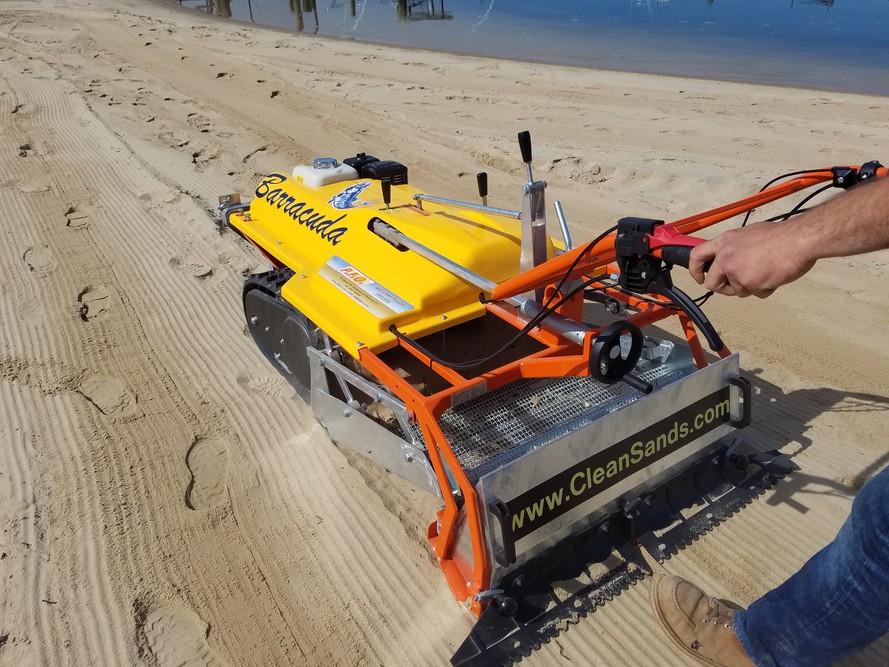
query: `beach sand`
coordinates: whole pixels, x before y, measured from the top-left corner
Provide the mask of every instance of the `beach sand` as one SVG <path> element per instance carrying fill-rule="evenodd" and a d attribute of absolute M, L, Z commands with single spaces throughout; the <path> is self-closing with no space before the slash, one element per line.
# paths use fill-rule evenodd
<path fill-rule="evenodd" d="M 537 176 L 550 182 L 548 197 L 562 200 L 577 241 L 590 238 L 625 214 L 672 219 L 748 195 L 780 172 L 889 158 L 887 98 L 595 71 L 438 54 L 301 36 L 226 22 L 161 3 L 132 0 L 9 1 L 0 4 L 0 517 L 0 665 L 445 665 L 474 622 L 452 595 L 425 542 L 426 530 L 437 501 L 332 445 L 305 405 L 263 359 L 245 332 L 240 293 L 243 275 L 266 266 L 255 250 L 216 223 L 217 194 L 252 192 L 259 176 L 325 155 L 342 157 L 362 151 L 408 164 L 414 185 L 442 196 L 474 198 L 476 170 L 489 172 L 492 205 L 517 208 L 524 174 L 515 140 L 517 131 L 532 131 Z M 718 595 L 746 604 L 788 576 L 834 536 L 862 483 L 887 464 L 889 253 L 823 262 L 804 279 L 764 301 L 712 298 L 706 309 L 756 387 L 755 418 L 745 437 L 758 446 L 781 448 L 803 469 L 656 570 L 691 576 Z M 527 658 L 527 665 L 682 665 L 649 609 L 646 579 Z M 889 638 L 844 664 L 889 665 Z"/>

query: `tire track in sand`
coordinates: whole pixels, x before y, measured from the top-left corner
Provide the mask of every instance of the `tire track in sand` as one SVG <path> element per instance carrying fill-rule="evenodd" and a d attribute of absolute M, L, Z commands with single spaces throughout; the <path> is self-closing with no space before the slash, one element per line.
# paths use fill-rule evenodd
<path fill-rule="evenodd" d="M 37 607 L 53 607 L 53 617 L 40 620 L 46 640 L 35 644 L 43 664 L 63 664 L 70 654 L 66 638 L 77 637 L 77 653 L 99 661 L 124 662 L 129 652 L 123 641 L 122 618 L 113 612 L 116 606 L 109 576 L 103 570 L 105 563 L 102 534 L 103 520 L 93 520 L 99 491 L 91 477 L 87 477 L 73 489 L 73 496 L 60 489 L 48 499 L 50 516 L 67 514 L 66 504 L 82 516 L 92 517 L 81 525 L 57 533 L 53 549 L 57 550 L 58 580 L 65 582 L 67 593 L 61 600 L 44 595 L 49 602 L 38 603 Z M 21 205 L 15 213 L 31 223 L 25 228 L 2 219 L 3 228 L 13 230 L 13 238 L 28 235 L 40 241 L 31 248 L 47 249 L 43 253 L 26 252 L 22 258 L 32 267 L 30 289 L 45 307 L 48 326 L 38 327 L 32 332 L 17 329 L 15 316 L 4 320 L 3 332 L 4 346 L 18 357 L 35 361 L 39 365 L 27 371 L 42 375 L 48 386 L 59 380 L 51 375 L 54 359 L 84 359 L 77 331 L 69 331 L 71 320 L 71 284 L 77 280 L 69 259 L 70 248 L 60 255 L 57 236 L 58 218 L 48 211 L 63 212 L 65 204 L 58 197 L 58 188 L 39 192 L 13 193 Z M 52 135 L 38 135 L 34 127 L 54 127 L 50 119 L 54 119 L 61 131 L 77 128 L 79 117 L 64 112 L 67 91 L 52 77 L 15 76 L 8 69 L 3 84 L 13 90 L 17 99 L 27 101 L 32 111 L 26 115 L 15 114 L 15 125 L 29 125 L 41 148 L 39 153 L 30 155 L 15 165 L 20 182 L 40 182 L 50 173 L 45 160 L 57 150 Z M 51 477 L 77 479 L 88 466 L 86 453 L 95 432 L 74 424 L 77 407 L 72 401 L 56 398 L 34 423 L 55 436 L 39 440 L 38 459 L 46 462 L 47 447 L 54 453 Z M 41 68 L 40 61 L 28 61 L 31 68 Z M 51 253 L 53 265 L 35 259 L 45 260 Z M 13 294 L 13 302 L 25 295 Z M 27 588 L 39 586 L 36 579 Z M 10 194 L 4 190 L 0 195 L 3 199 Z M 22 269 L 7 268 L 20 274 Z"/>
<path fill-rule="evenodd" d="M 0 470 L 0 497 L 3 505 L 13 509 L 2 523 L 3 536 L 0 551 L 5 576 L 0 577 L 0 607 L 2 611 L 3 626 L 0 630 L 7 637 L 1 653 L 5 662 L 22 664 L 39 663 L 53 644 L 51 629 L 54 614 L 49 605 L 58 603 L 58 594 L 52 588 L 55 571 L 52 561 L 53 547 L 52 535 L 43 522 L 45 488 L 40 478 L 41 472 L 33 446 L 35 415 L 34 406 L 41 404 L 39 393 L 26 387 L 0 379 L 0 400 L 5 408 L 4 419 L 0 420 Z"/>
<path fill-rule="evenodd" d="M 164 316 L 159 321 L 139 322 L 139 312 L 133 307 L 128 295 L 140 295 L 156 303 L 162 303 L 168 295 L 181 291 L 180 276 L 163 268 L 165 257 L 158 250 L 158 239 L 154 234 L 156 221 L 141 209 L 136 197 L 127 197 L 126 193 L 145 185 L 145 179 L 136 172 L 132 190 L 123 184 L 124 196 L 97 202 L 95 226 L 85 238 L 91 239 L 88 250 L 95 255 L 95 242 L 99 235 L 106 241 L 102 252 L 125 258 L 124 264 L 128 269 L 126 277 L 111 275 L 102 281 L 121 293 L 122 310 L 135 318 L 126 329 L 131 329 L 134 322 L 141 341 L 133 341 L 132 332 L 117 330 L 115 334 L 123 334 L 116 344 L 124 352 L 124 358 L 115 358 L 94 348 L 85 352 L 92 361 L 86 365 L 110 369 L 145 371 L 142 363 L 133 364 L 131 350 L 143 347 L 148 340 L 153 340 L 152 348 L 143 348 L 154 370 L 163 370 L 163 363 L 159 361 L 157 352 L 169 348 L 170 342 L 195 340 L 190 317 L 181 317 L 187 311 L 193 317 L 193 304 L 202 304 L 203 294 L 185 293 L 172 309 L 163 309 Z M 89 194 L 93 190 L 121 193 L 121 180 L 127 181 L 126 169 L 121 172 L 116 161 L 103 163 L 101 149 L 107 154 L 115 153 L 107 147 L 108 137 L 94 132 L 87 134 L 75 123 L 62 124 L 65 146 L 59 146 L 60 152 L 81 153 L 95 159 L 89 178 L 72 178 L 69 186 Z M 128 571 L 124 581 L 137 581 L 143 571 L 152 571 L 158 563 L 164 563 L 170 570 L 169 581 L 181 581 L 189 577 L 194 568 L 190 562 L 176 553 L 182 546 L 162 545 L 160 554 L 143 540 L 161 536 L 131 530 L 123 539 L 134 542 L 123 548 L 116 546 L 115 550 L 127 555 Z M 142 493 L 118 486 L 117 491 L 127 500 L 129 519 L 144 526 L 173 525 L 181 522 L 171 504 L 143 502 L 164 492 L 151 484 L 149 479 L 138 476 L 134 483 Z M 190 385 L 186 378 L 213 376 L 215 364 L 225 364 L 225 352 L 209 355 L 210 361 L 200 360 L 196 369 L 187 364 L 176 381 L 164 373 L 161 380 L 174 399 L 174 404 L 170 405 L 172 416 L 183 411 L 193 416 L 196 412 L 183 404 L 176 405 L 175 396 L 182 396 L 181 384 Z M 123 458 L 114 455 L 112 450 L 97 453 L 102 457 L 89 471 L 98 477 L 107 477 L 108 467 L 120 481 L 132 475 L 134 467 Z M 111 444 L 121 443 L 121 434 L 109 429 L 100 412 L 92 409 L 84 415 L 92 424 L 93 430 Z M 227 599 L 254 599 L 257 591 L 236 578 Z M 183 428 L 171 428 L 171 424 L 158 424 L 149 413 L 153 433 L 172 434 L 194 431 L 196 424 L 185 424 Z M 196 338 L 195 350 L 176 350 L 175 359 L 191 354 L 199 360 L 204 352 L 203 348 L 213 337 Z M 273 648 L 278 644 L 274 624 L 264 637 L 254 638 L 261 656 L 266 646 Z M 170 465 L 159 479 L 174 481 L 181 473 L 181 457 L 174 466 Z M 222 594 L 219 590 L 195 588 L 197 595 L 208 603 Z M 135 430 L 136 441 L 143 440 L 145 448 L 156 449 L 154 438 L 145 438 L 145 431 Z M 122 229 L 104 223 L 109 218 L 132 221 L 132 225 Z M 195 408 L 204 402 L 200 392 L 191 390 L 184 393 L 190 394 Z M 113 651 L 105 651 L 101 662 L 127 662 L 122 657 L 112 658 Z M 239 571 L 243 569 L 235 557 L 234 562 L 222 564 L 224 570 Z M 219 324 L 212 322 L 214 312 L 212 303 L 204 319 L 212 329 Z M 113 571 L 120 567 L 119 563 L 102 563 L 100 558 L 91 558 L 100 567 L 109 567 Z M 186 541 L 193 539 L 200 543 L 204 541 L 199 530 L 192 538 L 186 535 Z M 97 628 L 110 626 L 96 618 L 90 625 Z M 117 640 L 127 634 L 114 629 L 109 634 Z M 85 653 L 94 657 L 103 653 L 88 648 Z M 217 305 L 227 304 L 228 300 L 219 295 Z M 74 348 L 73 356 L 82 356 L 84 351 Z M 200 234 L 193 233 L 194 243 L 202 240 Z M 170 246 L 183 240 L 169 238 Z M 103 495 L 100 488 L 92 497 L 99 498 Z M 96 502 L 94 514 L 99 514 L 101 506 Z M 97 605 L 101 608 L 115 609 L 113 605 Z M 77 101 L 75 97 L 71 102 L 77 112 Z M 99 409 L 104 405 L 117 405 L 99 402 Z M 123 656 L 127 653 L 118 651 L 117 656 Z M 214 239 L 216 229 L 211 228 Z M 160 414 L 167 412 L 161 407 Z"/>

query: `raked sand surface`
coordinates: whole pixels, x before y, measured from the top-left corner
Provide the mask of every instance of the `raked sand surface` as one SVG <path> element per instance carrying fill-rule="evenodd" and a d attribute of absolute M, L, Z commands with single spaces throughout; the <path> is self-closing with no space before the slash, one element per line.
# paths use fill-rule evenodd
<path fill-rule="evenodd" d="M 9 1 L 0 4 L 0 619 L 0 665 L 445 665 L 474 620 L 452 596 L 424 540 L 437 503 L 398 479 L 337 449 L 288 385 L 271 369 L 245 334 L 239 294 L 244 274 L 265 266 L 257 252 L 215 222 L 216 195 L 252 191 L 260 175 L 323 155 L 346 156 L 360 150 L 406 163 L 414 184 L 435 194 L 473 198 L 476 170 L 489 171 L 493 205 L 516 208 L 523 173 L 514 136 L 527 128 L 534 137 L 536 173 L 550 182 L 549 199 L 561 198 L 578 239 L 589 238 L 623 215 L 674 218 L 742 197 L 783 171 L 889 158 L 889 99 L 504 62 L 305 37 L 221 21 L 161 3 L 133 0 Z M 803 470 L 665 564 L 664 570 L 696 578 L 717 594 L 746 604 L 788 576 L 835 534 L 859 486 L 889 461 L 889 253 L 824 262 L 804 279 L 764 301 L 712 298 L 706 309 L 756 386 L 755 421 L 744 437 L 791 454 Z M 528 665 L 682 665 L 683 658 L 666 643 L 649 608 L 646 579 L 526 659 Z M 844 664 L 874 667 L 889 664 L 889 637 Z"/>

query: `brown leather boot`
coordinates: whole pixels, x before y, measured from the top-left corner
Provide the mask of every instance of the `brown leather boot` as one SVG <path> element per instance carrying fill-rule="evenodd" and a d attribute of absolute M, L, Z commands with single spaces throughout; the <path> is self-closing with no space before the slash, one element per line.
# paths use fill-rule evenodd
<path fill-rule="evenodd" d="M 735 611 L 715 598 L 707 596 L 700 588 L 677 576 L 671 575 L 659 575 L 654 578 L 651 590 L 651 598 L 657 617 L 675 644 L 686 654 L 702 663 L 716 667 L 754 667 L 733 630 L 732 621 Z"/>

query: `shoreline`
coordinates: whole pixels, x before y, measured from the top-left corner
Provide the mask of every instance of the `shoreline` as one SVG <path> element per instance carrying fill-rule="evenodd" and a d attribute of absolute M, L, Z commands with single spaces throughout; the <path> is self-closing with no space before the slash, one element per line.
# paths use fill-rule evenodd
<path fill-rule="evenodd" d="M 529 129 L 534 139 L 534 174 L 548 182 L 547 201 L 562 200 L 575 243 L 591 238 L 625 215 L 672 220 L 744 197 L 775 175 L 799 168 L 864 163 L 889 142 L 884 97 L 668 77 L 470 57 L 324 38 L 292 40 L 273 30 L 206 19 L 160 0 L 13 0 L 0 5 L 0 233 L 4 236 L 0 304 L 0 519 L 3 533 L 0 663 L 19 665 L 343 664 L 408 666 L 447 663 L 476 620 L 454 599 L 426 540 L 439 500 L 335 446 L 291 387 L 264 359 L 246 333 L 241 298 L 244 276 L 268 268 L 261 255 L 217 224 L 218 195 L 252 193 L 263 176 L 327 155 L 369 154 L 407 164 L 411 184 L 432 195 L 474 199 L 476 171 L 488 172 L 490 205 L 515 210 L 526 177 L 515 135 Z M 889 408 L 889 293 L 875 288 L 889 274 L 889 252 L 821 262 L 806 278 L 762 301 L 712 297 L 705 310 L 755 387 L 754 420 L 742 435 L 753 447 L 785 451 L 802 469 L 652 571 L 691 577 L 719 596 L 746 604 L 783 580 L 833 537 L 863 481 L 886 465 L 885 416 Z M 685 664 L 659 630 L 644 579 L 525 659 L 528 665 L 631 664 L 647 667 Z M 888 637 L 841 667 L 889 665 Z M 678 286 L 698 295 L 688 276 L 675 275 Z M 870 331 L 849 344 L 849 330 Z"/>
<path fill-rule="evenodd" d="M 171 7 L 183 12 L 198 14 L 219 21 L 232 23 L 240 26 L 269 30 L 294 37 L 342 42 L 351 42 L 420 52 L 437 53 L 462 57 L 495 60 L 534 65 L 546 65 L 634 75 L 656 76 L 747 85 L 809 90 L 821 92 L 869 96 L 889 97 L 889 85 L 885 84 L 889 76 L 889 71 L 871 70 L 866 78 L 869 84 L 858 83 L 854 88 L 843 87 L 842 81 L 852 81 L 855 77 L 849 77 L 843 69 L 833 66 L 831 76 L 837 83 L 825 86 L 810 81 L 792 77 L 757 78 L 740 72 L 709 75 L 705 73 L 688 74 L 678 70 L 678 66 L 661 70 L 655 70 L 612 67 L 600 64 L 586 64 L 570 59 L 524 58 L 510 55 L 478 53 L 440 48 L 396 44 L 370 39 L 332 35 L 322 35 L 299 32 L 278 26 L 246 21 L 232 17 L 224 17 L 181 6 L 174 0 L 146 0 L 154 4 Z M 769 64 L 785 63 L 785 59 L 774 57 L 773 62 L 763 63 L 763 72 Z M 733 62 L 723 57 L 723 65 Z"/>

